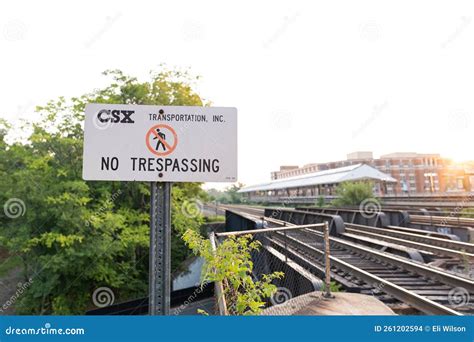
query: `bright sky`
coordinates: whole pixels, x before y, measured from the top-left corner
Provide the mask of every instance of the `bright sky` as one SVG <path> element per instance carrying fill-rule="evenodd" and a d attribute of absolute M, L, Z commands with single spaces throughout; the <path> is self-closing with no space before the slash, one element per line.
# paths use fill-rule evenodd
<path fill-rule="evenodd" d="M 145 81 L 148 72 L 165 62 L 168 66 L 187 67 L 203 77 L 197 88 L 198 92 L 217 106 L 237 106 L 239 118 L 239 180 L 247 185 L 268 180 L 271 172 L 283 164 L 301 164 L 344 159 L 348 152 L 371 149 L 376 155 L 399 151 L 438 153 L 456 160 L 474 159 L 472 136 L 474 124 L 474 22 L 474 2 L 468 1 L 260 1 L 82 1 L 5 1 L 0 4 L 0 92 L 2 96 L 0 116 L 12 121 L 32 116 L 34 106 L 61 96 L 77 96 L 103 85 L 108 80 L 100 74 L 104 70 L 118 68 Z"/>

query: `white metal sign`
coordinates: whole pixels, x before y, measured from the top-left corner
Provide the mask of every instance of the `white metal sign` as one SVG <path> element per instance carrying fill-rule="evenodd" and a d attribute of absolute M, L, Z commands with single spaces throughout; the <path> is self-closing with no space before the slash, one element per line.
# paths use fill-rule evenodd
<path fill-rule="evenodd" d="M 145 181 L 174 182 L 235 182 L 237 178 L 237 108 L 209 107 L 133 105 L 88 104 L 85 111 L 83 178 L 89 180 Z"/>

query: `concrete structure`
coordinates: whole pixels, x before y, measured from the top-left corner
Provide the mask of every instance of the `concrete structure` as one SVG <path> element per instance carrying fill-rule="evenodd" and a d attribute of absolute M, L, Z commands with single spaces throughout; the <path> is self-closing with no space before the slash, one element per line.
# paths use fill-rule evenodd
<path fill-rule="evenodd" d="M 249 200 L 257 200 L 258 198 L 279 197 L 301 197 L 330 196 L 335 195 L 335 189 L 339 183 L 347 181 L 358 181 L 369 180 L 374 182 L 374 193 L 378 195 L 382 195 L 386 194 L 388 187 L 393 185 L 396 181 L 393 177 L 365 164 L 357 164 L 353 165 L 310 173 L 300 176 L 275 180 L 265 183 L 245 187 L 238 192 L 246 194 Z"/>
<path fill-rule="evenodd" d="M 272 180 L 279 180 L 297 176 L 300 176 L 319 171 L 333 169 L 362 163 L 372 166 L 380 171 L 388 174 L 397 180 L 396 184 L 387 186 L 387 195 L 440 193 L 451 192 L 465 192 L 474 191 L 474 162 L 459 164 L 454 163 L 450 160 L 442 157 L 438 154 L 422 154 L 411 152 L 400 152 L 383 155 L 378 158 L 374 158 L 372 152 L 366 151 L 349 153 L 346 160 L 333 162 L 308 164 L 298 168 L 293 166 L 280 168 L 280 171 L 276 171 L 271 173 Z"/>
<path fill-rule="evenodd" d="M 312 293 L 301 295 L 291 299 L 279 305 L 273 306 L 263 311 L 261 315 L 266 316 L 276 316 L 283 315 L 287 316 L 296 315 L 310 316 L 319 315 L 323 316 L 328 315 L 396 315 L 389 307 L 373 296 L 354 293 L 345 293 L 341 292 L 333 293 L 334 297 L 329 299 L 323 297 L 321 292 L 312 292 Z"/>

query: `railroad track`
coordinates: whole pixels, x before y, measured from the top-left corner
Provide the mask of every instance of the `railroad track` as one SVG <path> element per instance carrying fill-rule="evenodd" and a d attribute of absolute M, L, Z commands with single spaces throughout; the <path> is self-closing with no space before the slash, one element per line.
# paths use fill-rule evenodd
<path fill-rule="evenodd" d="M 382 247 L 389 246 L 391 251 L 398 255 L 409 254 L 421 254 L 425 262 L 433 262 L 448 269 L 453 268 L 465 273 L 467 264 L 470 268 L 474 260 L 474 244 L 453 240 L 453 235 L 418 229 L 394 226 L 389 226 L 386 228 L 375 227 L 348 223 L 344 223 L 345 227 L 345 232 L 342 237 L 362 244 Z M 248 206 L 227 206 L 233 210 L 237 210 L 252 215 L 263 217 L 265 209 Z M 418 255 L 413 255 L 419 259 Z"/>
<path fill-rule="evenodd" d="M 412 215 L 437 216 L 463 217 L 470 218 L 474 213 L 474 208 L 470 207 L 466 208 L 460 206 L 452 208 L 437 208 L 429 207 L 399 206 L 391 206 L 383 205 L 381 209 L 382 213 L 386 210 L 396 210 L 405 211 Z"/>
<path fill-rule="evenodd" d="M 474 314 L 474 305 L 469 298 L 474 298 L 474 280 L 456 274 L 429 266 L 387 253 L 338 237 L 331 237 L 331 278 L 343 286 L 347 291 L 374 295 L 389 306 L 395 309 L 404 303 L 426 314 L 457 315 Z M 323 242 L 322 233 L 311 229 L 282 233 L 274 233 L 264 238 L 276 249 L 320 277 L 324 275 Z M 391 239 L 391 243 L 398 243 L 405 246 L 420 247 L 435 254 L 457 258 L 474 251 L 473 245 L 436 237 L 430 237 L 423 234 L 414 234 L 412 229 L 405 231 L 393 231 L 389 229 L 346 224 L 349 234 L 371 235 L 372 238 L 382 239 Z M 263 209 L 233 206 L 233 210 L 239 209 L 258 220 L 263 216 Z M 269 218 L 265 218 L 272 226 L 292 225 L 291 223 Z M 391 232 L 392 236 L 385 236 L 385 232 Z"/>
<path fill-rule="evenodd" d="M 415 215 L 410 215 L 411 223 L 419 223 L 428 224 L 436 226 L 448 226 L 469 227 L 474 227 L 474 218 L 459 217 L 441 216 L 416 215 Z"/>
<path fill-rule="evenodd" d="M 437 207 L 452 208 L 461 206 L 462 207 L 467 207 L 471 208 L 474 207 L 473 193 L 468 193 L 461 195 L 431 196 L 427 196 L 393 197 L 385 196 L 379 199 L 386 205 L 389 206 L 403 206 L 426 207 Z"/>
<path fill-rule="evenodd" d="M 234 210 L 242 212 L 253 215 L 260 215 L 260 217 L 264 217 L 264 208 L 259 208 L 251 206 L 242 205 L 238 205 L 220 204 L 219 206 L 220 208 Z"/>
<path fill-rule="evenodd" d="M 352 240 L 363 237 L 398 245 L 424 252 L 433 254 L 434 256 L 441 257 L 455 258 L 456 260 L 469 261 L 474 261 L 474 244 L 459 241 L 450 239 L 450 235 L 418 229 L 409 228 L 394 226 L 390 226 L 386 228 L 381 228 L 355 224 L 345 223 L 346 231 L 346 237 Z M 263 217 L 265 209 L 248 206 L 226 206 L 226 207 L 253 215 Z"/>
<path fill-rule="evenodd" d="M 363 236 L 412 248 L 421 251 L 425 251 L 441 257 L 451 257 L 460 260 L 474 260 L 474 244 L 426 235 L 413 229 L 406 229 L 398 230 L 387 228 L 380 228 L 346 223 L 346 232 L 352 234 Z"/>
<path fill-rule="evenodd" d="M 336 238 L 331 238 L 331 278 L 342 285 L 348 291 L 375 295 L 389 306 L 398 306 L 400 302 L 407 304 L 426 314 L 445 315 L 455 315 L 474 314 L 474 306 L 468 300 L 474 297 L 474 284 L 472 280 L 439 270 L 363 246 Z M 278 233 L 266 238 L 273 247 L 320 276 L 324 274 L 322 233 L 312 230 L 292 231 L 285 234 Z M 466 302 L 459 306 L 457 301 L 460 297 Z"/>

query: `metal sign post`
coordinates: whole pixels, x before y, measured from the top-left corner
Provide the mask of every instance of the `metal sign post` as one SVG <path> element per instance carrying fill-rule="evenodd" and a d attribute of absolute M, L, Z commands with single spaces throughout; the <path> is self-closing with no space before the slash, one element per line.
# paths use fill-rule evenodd
<path fill-rule="evenodd" d="M 149 315 L 169 315 L 170 307 L 170 302 L 171 282 L 170 278 L 171 260 L 171 182 L 151 182 L 150 188 L 151 192 L 150 213 L 150 239 L 149 272 Z"/>

